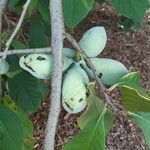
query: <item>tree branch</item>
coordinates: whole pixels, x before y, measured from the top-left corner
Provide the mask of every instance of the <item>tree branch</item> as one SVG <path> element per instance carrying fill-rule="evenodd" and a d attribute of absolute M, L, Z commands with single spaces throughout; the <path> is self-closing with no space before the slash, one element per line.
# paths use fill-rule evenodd
<path fill-rule="evenodd" d="M 2 24 L 2 20 L 4 8 L 5 8 L 8 0 L 1 0 L 0 3 L 0 40 L 1 38 L 1 34 Z M 0 46 L 1 48 L 1 44 L 0 42 Z"/>
<path fill-rule="evenodd" d="M 77 42 L 69 33 L 65 33 L 66 38 L 67 38 L 74 47 L 75 49 L 79 51 L 85 61 L 87 65 L 91 70 L 92 71 L 95 78 L 100 88 L 101 93 L 103 97 L 107 104 L 111 106 L 114 112 L 117 112 L 118 109 L 116 107 L 112 102 L 106 91 L 107 90 L 105 86 L 103 85 L 98 76 L 96 72 L 96 70 L 94 66 L 90 60 L 88 56 L 85 52 L 85 51 L 82 50 Z"/>
<path fill-rule="evenodd" d="M 48 47 L 44 48 L 39 48 L 25 49 L 20 49 L 10 50 L 6 52 L 6 55 L 22 54 L 26 54 L 37 53 L 51 53 L 52 51 L 52 49 Z M 2 57 L 3 56 L 5 52 L 0 52 L 0 57 Z"/>
<path fill-rule="evenodd" d="M 54 150 L 54 142 L 57 124 L 61 107 L 61 93 L 62 75 L 62 66 L 63 68 L 62 59 L 63 42 L 64 38 L 64 25 L 62 13 L 62 1 L 60 0 L 50 0 L 50 7 L 51 21 L 52 39 L 51 43 L 52 47 L 52 52 L 54 60 L 52 79 L 51 92 L 51 100 L 50 111 L 48 117 L 47 125 L 46 130 L 45 144 L 44 145 L 45 150 Z"/>
<path fill-rule="evenodd" d="M 8 0 L 1 0 L 0 3 L 0 49 L 1 49 L 1 39 L 2 25 L 2 20 L 4 9 L 6 6 Z M 3 91 L 2 86 L 2 79 L 0 74 L 0 99 L 2 99 L 2 95 Z M 1 69 L 1 68 L 0 67 L 0 69 Z M 0 51 L 1 51 L 1 50 L 0 50 Z"/>
<path fill-rule="evenodd" d="M 10 46 L 10 45 L 17 33 L 20 29 L 23 21 L 28 8 L 31 1 L 32 0 L 27 0 L 23 7 L 23 10 L 20 17 L 16 27 L 14 31 L 9 39 L 6 43 L 4 53 L 2 59 L 4 60 L 7 56 L 7 52 Z"/>

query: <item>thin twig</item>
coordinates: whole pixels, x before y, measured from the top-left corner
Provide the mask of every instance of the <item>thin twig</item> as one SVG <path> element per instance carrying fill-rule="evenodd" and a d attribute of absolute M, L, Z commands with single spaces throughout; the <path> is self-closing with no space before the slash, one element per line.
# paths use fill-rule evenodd
<path fill-rule="evenodd" d="M 48 117 L 47 125 L 46 130 L 45 142 L 44 147 L 45 150 L 54 150 L 54 144 L 57 124 L 61 107 L 61 93 L 62 75 L 62 66 L 63 68 L 62 59 L 63 42 L 64 38 L 64 25 L 62 11 L 62 0 L 50 0 L 50 7 L 51 21 L 52 39 L 51 43 L 52 47 L 52 52 L 54 60 L 52 79 L 51 92 L 51 100 L 50 111 Z"/>
<path fill-rule="evenodd" d="M 16 27 L 14 31 L 9 39 L 6 43 L 4 53 L 2 59 L 4 60 L 7 56 L 7 52 L 10 46 L 10 45 L 17 33 L 20 29 L 23 21 L 28 8 L 31 1 L 32 0 L 27 0 L 23 7 L 23 10 L 20 17 Z"/>
<path fill-rule="evenodd" d="M 20 49 L 10 50 L 5 53 L 8 55 L 21 54 L 25 54 L 38 53 L 51 53 L 52 51 L 52 49 L 48 47 L 44 48 L 39 48 L 25 49 Z M 0 57 L 2 57 L 4 53 L 5 52 L 0 52 Z"/>
<path fill-rule="evenodd" d="M 1 49 L 1 39 L 2 25 L 2 19 L 4 11 L 4 9 L 6 6 L 8 0 L 0 0 L 0 49 Z M 2 79 L 0 74 L 0 101 L 2 98 L 3 91 L 2 86 Z M 0 68 L 1 70 L 1 66 Z M 1 51 L 1 50 L 0 50 L 0 51 Z"/>
<path fill-rule="evenodd" d="M 5 8 L 8 0 L 0 0 L 0 32 L 2 28 L 2 19 L 4 11 Z M 1 35 L 0 38 L 1 40 Z"/>
<path fill-rule="evenodd" d="M 96 70 L 94 66 L 90 60 L 90 59 L 86 53 L 84 53 L 86 52 L 82 50 L 77 42 L 69 33 L 65 33 L 66 38 L 67 38 L 74 47 L 74 48 L 80 52 L 87 65 L 91 70 L 92 71 L 96 81 L 97 81 L 98 84 L 101 90 L 101 93 L 107 104 L 109 104 L 112 108 L 114 112 L 117 112 L 118 110 L 115 105 L 111 102 L 111 100 L 106 91 L 106 87 L 103 85 L 98 76 Z"/>

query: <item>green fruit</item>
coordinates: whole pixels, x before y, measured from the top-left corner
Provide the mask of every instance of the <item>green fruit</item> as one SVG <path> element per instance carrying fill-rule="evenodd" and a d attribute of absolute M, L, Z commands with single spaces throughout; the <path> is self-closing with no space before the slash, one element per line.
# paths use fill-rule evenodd
<path fill-rule="evenodd" d="M 8 72 L 9 68 L 9 63 L 8 65 L 7 61 L 3 60 L 0 60 L 0 75 L 6 74 Z"/>
<path fill-rule="evenodd" d="M 68 48 L 63 48 L 63 53 L 65 57 L 73 59 L 73 58 L 75 55 L 75 50 Z"/>
<path fill-rule="evenodd" d="M 86 95 L 86 85 L 89 81 L 88 77 L 86 73 L 79 65 L 80 64 L 75 64 L 71 69 L 70 68 L 66 74 L 65 74 L 62 87 L 62 103 L 65 110 L 70 113 L 77 113 L 81 111 L 85 108 L 87 104 Z"/>
<path fill-rule="evenodd" d="M 30 55 L 25 55 L 20 58 L 19 63 L 21 67 L 22 68 L 30 73 L 34 76 L 41 79 L 49 79 L 51 78 L 53 62 L 53 59 L 51 54 L 28 54 Z M 72 60 L 68 58 L 64 57 L 63 71 L 64 71 L 72 64 Z"/>
<path fill-rule="evenodd" d="M 102 82 L 107 85 L 112 85 L 118 82 L 122 77 L 128 73 L 128 71 L 126 67 L 121 63 L 117 61 L 112 59 L 100 58 L 92 58 L 90 59 L 94 66 Z M 87 66 L 83 60 L 82 62 L 83 68 L 84 68 L 88 75 L 90 79 L 95 79 L 93 74 L 92 72 Z"/>
<path fill-rule="evenodd" d="M 80 41 L 79 42 L 80 47 L 86 52 L 89 57 L 95 57 L 102 52 L 105 46 L 107 41 L 107 37 L 106 32 L 104 28 L 105 27 L 97 26 L 95 27 L 94 27 L 85 32 Z"/>

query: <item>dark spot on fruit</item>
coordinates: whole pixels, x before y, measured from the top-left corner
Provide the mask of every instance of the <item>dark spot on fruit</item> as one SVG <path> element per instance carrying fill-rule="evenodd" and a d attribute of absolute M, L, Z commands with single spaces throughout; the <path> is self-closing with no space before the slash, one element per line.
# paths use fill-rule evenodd
<path fill-rule="evenodd" d="M 73 111 L 73 108 L 69 107 L 71 106 L 67 104 L 69 103 L 65 102 L 66 106 L 72 111 Z"/>
<path fill-rule="evenodd" d="M 30 54 L 26 54 L 25 56 L 24 54 L 24 58 L 28 58 L 26 57 Z"/>
<path fill-rule="evenodd" d="M 24 64 L 26 67 L 34 72 L 37 72 L 35 71 L 34 71 L 32 67 L 28 66 L 25 62 Z"/>
<path fill-rule="evenodd" d="M 69 100 L 74 101 L 74 99 L 72 98 Z"/>
<path fill-rule="evenodd" d="M 84 99 L 81 98 L 79 101 L 80 102 L 82 102 Z"/>
<path fill-rule="evenodd" d="M 86 96 L 89 96 L 89 92 L 86 92 Z"/>
<path fill-rule="evenodd" d="M 38 55 L 37 60 L 42 61 L 42 60 L 46 60 L 46 58 L 39 56 Z"/>
<path fill-rule="evenodd" d="M 101 73 L 99 73 L 98 77 L 101 78 L 103 74 Z"/>
<path fill-rule="evenodd" d="M 29 58 L 30 61 L 32 61 L 32 58 Z"/>

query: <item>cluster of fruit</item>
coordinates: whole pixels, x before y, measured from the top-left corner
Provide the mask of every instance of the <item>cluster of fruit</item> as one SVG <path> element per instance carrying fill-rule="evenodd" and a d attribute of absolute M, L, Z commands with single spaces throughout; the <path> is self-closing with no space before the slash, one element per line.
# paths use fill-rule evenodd
<path fill-rule="evenodd" d="M 87 105 L 87 89 L 86 87 L 89 82 L 89 80 L 93 80 L 94 78 L 92 71 L 90 70 L 83 59 L 77 62 L 74 59 L 76 53 L 77 52 L 72 49 L 68 48 L 64 48 L 63 51 L 63 72 L 64 72 L 62 88 L 62 104 L 65 110 L 70 113 L 77 113 L 83 110 Z M 120 80 L 124 75 L 128 73 L 128 71 L 124 65 L 116 60 L 103 58 L 96 58 L 103 50 L 106 44 L 107 40 L 107 36 L 104 27 L 98 26 L 97 26 L 90 29 L 86 32 L 85 32 L 83 36 L 79 42 L 80 47 L 86 52 L 94 66 L 102 82 L 107 85 L 112 85 Z M 34 76 L 41 79 L 49 79 L 51 78 L 53 62 L 53 58 L 51 54 L 28 54 L 30 55 L 25 55 L 21 57 L 19 63 L 21 67 L 22 68 L 30 73 Z"/>

